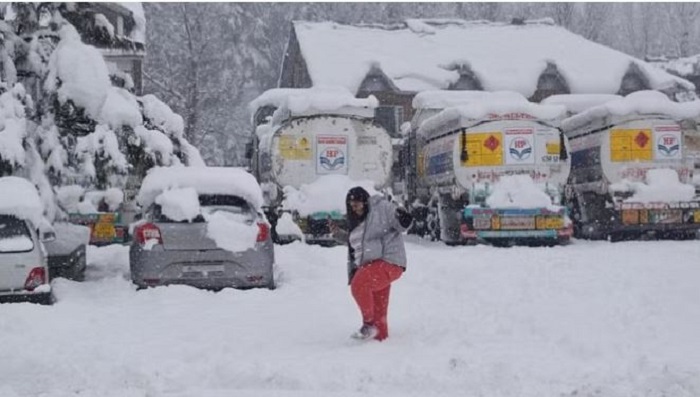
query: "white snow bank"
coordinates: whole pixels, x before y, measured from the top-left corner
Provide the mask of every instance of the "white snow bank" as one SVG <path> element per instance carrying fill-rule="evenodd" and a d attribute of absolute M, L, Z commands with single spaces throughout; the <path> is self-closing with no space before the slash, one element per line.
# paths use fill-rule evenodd
<path fill-rule="evenodd" d="M 562 123 L 562 128 L 566 130 L 573 130 L 589 123 L 593 120 L 609 116 L 609 115 L 620 116 L 624 116 L 634 114 L 641 114 L 664 115 L 678 120 L 689 118 L 696 118 L 700 117 L 700 101 L 684 102 L 680 103 L 671 101 L 667 96 L 657 91 L 644 90 L 632 93 L 622 98 L 610 101 L 598 106 L 589 109 L 579 114 L 566 119 Z"/>
<path fill-rule="evenodd" d="M 590 108 L 604 104 L 604 103 L 623 98 L 622 96 L 613 94 L 565 94 L 561 95 L 555 95 L 548 97 L 541 102 L 541 104 L 548 105 L 561 105 L 565 106 L 569 114 L 578 114 Z"/>
<path fill-rule="evenodd" d="M 279 218 L 276 225 L 275 229 L 278 235 L 283 236 L 292 236 L 297 237 L 301 239 L 303 238 L 303 233 L 297 224 L 295 223 L 291 214 L 285 211 Z"/>
<path fill-rule="evenodd" d="M 257 210 L 262 206 L 263 202 L 262 192 L 259 185 L 254 177 L 242 168 L 228 167 L 194 167 L 174 166 L 172 167 L 155 167 L 149 171 L 143 181 L 136 199 L 142 206 L 147 207 L 153 203 L 156 197 L 166 190 L 180 188 L 193 188 L 199 194 L 223 194 L 239 196 L 247 201 Z"/>
<path fill-rule="evenodd" d="M 503 176 L 495 183 L 489 196 L 486 200 L 487 206 L 491 208 L 521 208 L 525 209 L 538 208 L 554 208 L 551 197 L 547 195 L 544 191 L 537 186 L 529 175 L 513 175 L 509 176 Z"/>
<path fill-rule="evenodd" d="M 170 219 L 178 222 L 185 221 L 191 221 L 198 216 L 201 212 L 198 195 L 196 190 L 192 188 L 176 188 L 166 190 L 155 198 L 155 203 L 161 206 L 161 213 Z"/>
<path fill-rule="evenodd" d="M 561 105 L 542 105 L 529 102 L 522 102 L 518 100 L 493 99 L 485 99 L 482 101 L 472 102 L 466 105 L 448 108 L 443 110 L 439 113 L 425 120 L 419 128 L 418 132 L 424 134 L 437 129 L 446 124 L 452 125 L 456 123 L 461 123 L 469 120 L 500 119 L 509 119 L 514 116 L 520 119 L 532 119 L 549 121 L 553 121 L 565 117 L 566 108 Z"/>
<path fill-rule="evenodd" d="M 111 87 L 108 68 L 101 54 L 97 48 L 82 43 L 80 36 L 72 25 L 66 23 L 59 32 L 60 40 L 49 61 L 49 73 L 44 87 L 50 92 L 58 91 L 59 102 L 64 103 L 70 99 L 79 107 L 83 107 L 91 117 L 96 119 L 101 115 L 101 111 Z M 60 87 L 57 85 L 60 79 Z"/>
<path fill-rule="evenodd" d="M 277 290 L 224 290 L 217 293 L 176 285 L 137 291 L 129 279 L 129 246 L 88 247 L 87 281 L 54 280 L 53 290 L 59 302 L 50 307 L 25 304 L 0 305 L 1 349 L 8 361 L 0 383 L 2 397 L 444 397 L 467 396 L 504 397 L 697 397 L 700 393 L 700 351 L 697 347 L 700 328 L 698 241 L 592 242 L 578 239 L 566 247 L 543 248 L 515 247 L 505 250 L 487 246 L 451 247 L 410 237 L 406 239 L 408 271 L 392 285 L 389 313 L 390 338 L 383 342 L 356 342 L 348 336 L 361 325 L 360 314 L 346 285 L 346 247 L 326 248 L 298 243 L 275 247 L 280 277 Z M 48 349 L 29 348 L 42 340 Z"/>
<path fill-rule="evenodd" d="M 513 91 L 498 91 L 494 92 L 482 91 L 458 90 L 430 90 L 426 91 L 420 92 L 413 98 L 412 105 L 413 109 L 441 109 L 469 104 L 473 102 L 488 101 L 497 101 L 502 100 L 517 103 L 517 102 L 528 103 L 527 99 L 521 94 Z"/>
<path fill-rule="evenodd" d="M 639 202 L 643 203 L 658 202 L 680 202 L 691 201 L 695 195 L 695 189 L 694 185 L 681 183 L 677 172 L 672 169 L 649 169 L 646 174 L 646 183 L 636 182 L 626 180 L 610 185 L 610 191 L 633 192 L 632 196 L 624 200 L 626 202 Z"/>
<path fill-rule="evenodd" d="M 623 78 L 632 64 L 636 64 L 654 89 L 665 89 L 679 85 L 688 90 L 695 89 L 690 82 L 667 73 L 643 61 L 584 38 L 558 26 L 527 21 L 522 25 L 478 21 L 446 20 L 439 21 L 422 19 L 420 27 L 412 20 L 409 26 L 352 26 L 329 22 L 294 22 L 294 31 L 313 86 L 329 85 L 342 86 L 355 93 L 373 65 L 378 65 L 383 73 L 402 91 L 445 89 L 460 78 L 457 70 L 447 70 L 444 65 L 454 65 L 457 61 L 470 69 L 486 91 L 514 90 L 529 98 L 535 93 L 539 78 L 551 62 L 555 66 L 573 93 L 617 93 Z M 434 33 L 428 35 L 423 24 L 433 28 Z"/>
<path fill-rule="evenodd" d="M 19 177 L 10 176 L 6 177 L 0 177 L 0 214 L 13 215 L 21 219 L 25 219 L 31 221 L 37 226 L 43 218 L 43 206 L 36 187 L 29 181 Z"/>
<path fill-rule="evenodd" d="M 370 196 L 379 194 L 374 187 L 374 182 L 367 180 L 354 181 L 345 175 L 325 175 L 320 177 L 315 181 L 309 184 L 304 184 L 298 190 L 291 186 L 286 186 L 283 188 L 284 198 L 282 206 L 285 210 L 296 211 L 302 216 L 307 216 L 317 212 L 331 212 L 336 211 L 344 215 L 346 211 L 345 199 L 348 191 L 353 187 L 360 186 L 369 192 Z"/>
<path fill-rule="evenodd" d="M 250 111 L 254 115 L 259 108 L 266 106 L 271 106 L 288 110 L 294 115 L 306 114 L 311 112 L 320 113 L 326 113 L 336 111 L 343 108 L 366 108 L 373 109 L 378 106 L 378 101 L 372 94 L 367 98 L 357 98 L 346 88 L 338 86 L 333 87 L 329 86 L 322 87 L 306 88 L 277 88 L 268 90 L 252 101 L 249 106 Z"/>
<path fill-rule="evenodd" d="M 205 211 L 203 214 L 207 222 L 207 236 L 213 240 L 219 248 L 233 252 L 241 252 L 255 247 L 256 242 L 259 229 L 258 225 L 254 223 L 250 224 L 246 223 L 246 216 L 242 214 L 236 214 L 226 211 L 221 210 L 211 212 Z"/>

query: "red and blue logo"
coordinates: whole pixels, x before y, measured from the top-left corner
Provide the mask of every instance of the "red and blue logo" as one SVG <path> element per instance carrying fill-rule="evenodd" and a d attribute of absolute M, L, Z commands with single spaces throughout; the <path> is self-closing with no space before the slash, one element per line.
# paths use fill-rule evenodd
<path fill-rule="evenodd" d="M 523 161 L 528 159 L 532 154 L 533 149 L 529 139 L 521 137 L 517 137 L 511 141 L 509 149 L 509 153 L 512 158 L 519 161 Z"/>
<path fill-rule="evenodd" d="M 662 135 L 657 141 L 657 146 L 658 152 L 667 157 L 675 157 L 678 153 L 680 149 L 680 143 L 678 137 L 674 135 Z"/>
<path fill-rule="evenodd" d="M 341 168 L 345 165 L 346 157 L 343 151 L 338 148 L 334 147 L 328 147 L 323 150 L 320 155 L 319 161 L 321 166 L 327 170 L 332 171 L 337 170 Z"/>

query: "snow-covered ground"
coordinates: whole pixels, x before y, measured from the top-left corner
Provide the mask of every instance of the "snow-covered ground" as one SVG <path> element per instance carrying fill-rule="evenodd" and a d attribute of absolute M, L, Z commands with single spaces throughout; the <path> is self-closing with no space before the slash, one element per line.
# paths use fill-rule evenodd
<path fill-rule="evenodd" d="M 79 283 L 59 279 L 53 283 L 58 302 L 51 307 L 23 304 L 0 305 L 0 396 L 80 397 L 369 396 L 655 396 L 692 397 L 700 395 L 700 241 L 615 243 L 578 241 L 566 247 L 534 248 L 451 247 L 408 238 L 409 269 L 393 286 L 390 313 L 391 338 L 384 342 L 353 342 L 349 337 L 361 321 L 346 284 L 345 247 L 324 248 L 297 243 L 276 247 L 279 285 L 278 290 L 227 290 L 215 293 L 179 286 L 138 291 L 128 282 L 128 249 L 117 246 L 90 249 L 87 282 Z"/>

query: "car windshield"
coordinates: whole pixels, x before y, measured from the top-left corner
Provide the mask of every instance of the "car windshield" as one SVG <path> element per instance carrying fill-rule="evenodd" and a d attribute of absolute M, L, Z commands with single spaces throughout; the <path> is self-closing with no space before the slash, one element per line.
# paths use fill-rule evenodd
<path fill-rule="evenodd" d="M 27 227 L 25 222 L 13 216 L 7 215 L 0 215 L 0 252 L 4 253 L 19 252 L 27 252 L 33 250 L 34 246 L 29 229 Z"/>

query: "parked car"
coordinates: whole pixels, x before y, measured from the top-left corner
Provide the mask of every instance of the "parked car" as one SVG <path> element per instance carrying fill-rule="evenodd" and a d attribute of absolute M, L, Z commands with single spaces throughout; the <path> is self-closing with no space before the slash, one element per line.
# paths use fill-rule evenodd
<path fill-rule="evenodd" d="M 21 301 L 27 301 L 45 304 L 50 304 L 53 300 L 49 280 L 49 271 L 47 254 L 43 243 L 55 239 L 55 233 L 49 222 L 43 216 L 43 206 L 36 189 L 28 180 L 17 177 L 1 177 L 0 182 L 0 302 Z"/>
<path fill-rule="evenodd" d="M 136 198 L 143 211 L 138 222 L 133 225 L 133 238 L 130 248 L 131 279 L 140 288 L 177 284 L 183 284 L 201 288 L 217 290 L 228 287 L 241 288 L 265 287 L 272 289 L 276 287 L 273 273 L 274 257 L 274 246 L 271 238 L 270 227 L 262 212 L 262 190 L 252 175 L 240 168 L 186 167 L 155 167 L 147 175 Z"/>

